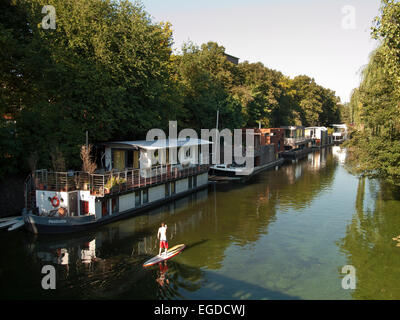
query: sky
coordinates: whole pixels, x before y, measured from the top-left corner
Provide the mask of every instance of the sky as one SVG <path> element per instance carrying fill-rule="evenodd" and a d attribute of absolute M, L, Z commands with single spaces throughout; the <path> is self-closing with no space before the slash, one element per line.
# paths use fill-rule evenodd
<path fill-rule="evenodd" d="M 190 41 L 198 45 L 213 41 L 225 47 L 227 53 L 240 58 L 240 61 L 261 62 L 269 68 L 280 71 L 287 76 L 293 77 L 304 74 L 314 78 L 317 83 L 336 92 L 343 102 L 349 102 L 352 90 L 360 84 L 360 70 L 368 63 L 370 54 L 377 46 L 377 42 L 371 38 L 370 31 L 373 19 L 379 14 L 380 0 L 232 0 L 142 0 L 145 9 L 155 22 L 168 21 L 172 23 L 174 43 L 173 48 L 178 51 L 184 43 Z"/>

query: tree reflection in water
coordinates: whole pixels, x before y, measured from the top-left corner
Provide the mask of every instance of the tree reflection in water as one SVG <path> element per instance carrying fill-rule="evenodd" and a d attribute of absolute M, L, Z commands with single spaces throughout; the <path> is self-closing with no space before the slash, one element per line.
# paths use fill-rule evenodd
<path fill-rule="evenodd" d="M 358 185 L 355 209 L 351 222 L 347 227 L 345 237 L 338 242 L 341 251 L 346 254 L 349 265 L 353 265 L 356 269 L 357 285 L 351 296 L 356 299 L 400 299 L 400 249 L 392 239 L 400 234 L 400 209 L 399 188 L 380 181 L 360 177 Z"/>

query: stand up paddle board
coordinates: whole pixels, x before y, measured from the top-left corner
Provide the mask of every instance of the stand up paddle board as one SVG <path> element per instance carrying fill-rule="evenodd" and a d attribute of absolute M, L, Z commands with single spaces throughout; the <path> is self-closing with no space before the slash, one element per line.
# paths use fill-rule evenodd
<path fill-rule="evenodd" d="M 178 254 L 183 251 L 186 246 L 184 244 L 180 244 L 168 249 L 166 254 L 162 253 L 161 256 L 156 256 L 147 261 L 143 264 L 143 267 L 149 267 L 154 265 L 165 260 L 167 260 L 172 258 Z"/>

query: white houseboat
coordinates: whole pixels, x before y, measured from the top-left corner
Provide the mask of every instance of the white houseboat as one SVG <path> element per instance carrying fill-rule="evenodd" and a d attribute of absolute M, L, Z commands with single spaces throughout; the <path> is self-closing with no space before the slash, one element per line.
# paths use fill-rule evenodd
<path fill-rule="evenodd" d="M 348 134 L 347 125 L 345 124 L 333 124 L 332 127 L 334 130 L 333 136 L 334 144 L 338 145 L 339 144 L 343 143 L 348 138 Z"/>
<path fill-rule="evenodd" d="M 328 129 L 325 127 L 306 127 L 305 130 L 305 137 L 311 140 L 311 147 L 314 148 L 322 148 L 333 144 L 333 140 L 332 136 L 328 135 Z"/>
<path fill-rule="evenodd" d="M 205 140 L 197 139 L 167 139 L 154 141 L 135 141 L 113 142 L 102 144 L 103 151 L 102 162 L 104 167 L 93 174 L 85 172 L 70 171 L 66 172 L 54 172 L 46 170 L 38 170 L 27 178 L 25 185 L 25 207 L 23 211 L 23 217 L 26 229 L 34 233 L 66 233 L 84 230 L 94 226 L 111 222 L 159 205 L 204 188 L 208 185 L 208 172 L 209 166 L 201 152 L 201 146 L 210 142 Z M 153 164 L 149 156 L 151 151 L 161 164 Z M 185 154 L 184 161 L 173 155 L 181 153 Z"/>

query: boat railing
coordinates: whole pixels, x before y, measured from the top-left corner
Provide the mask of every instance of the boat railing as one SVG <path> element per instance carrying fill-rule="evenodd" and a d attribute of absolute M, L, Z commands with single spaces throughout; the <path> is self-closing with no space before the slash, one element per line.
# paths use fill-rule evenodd
<path fill-rule="evenodd" d="M 86 172 L 78 171 L 58 172 L 54 172 L 46 170 L 37 170 L 33 176 L 29 176 L 34 180 L 34 189 L 53 191 L 65 192 L 77 190 L 83 190 L 90 191 L 91 195 L 102 196 L 129 191 L 153 185 L 178 179 L 208 171 L 209 164 L 187 165 L 178 164 L 176 165 L 159 165 L 148 168 L 136 169 L 132 169 L 121 171 L 114 171 L 103 173 L 98 173 L 90 174 Z"/>
<path fill-rule="evenodd" d="M 285 138 L 284 141 L 284 145 L 291 146 L 297 145 L 299 144 L 306 143 L 310 141 L 310 138 L 306 137 L 299 137 L 297 138 Z"/>

